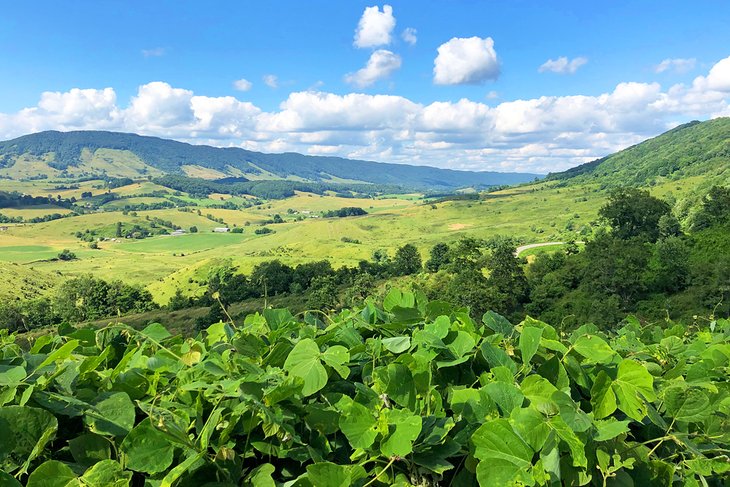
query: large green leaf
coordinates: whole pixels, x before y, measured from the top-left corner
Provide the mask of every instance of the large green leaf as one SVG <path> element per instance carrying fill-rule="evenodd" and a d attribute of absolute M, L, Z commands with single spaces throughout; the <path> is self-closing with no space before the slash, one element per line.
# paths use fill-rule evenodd
<path fill-rule="evenodd" d="M 27 482 L 27 487 L 63 487 L 80 485 L 76 479 L 77 478 L 73 470 L 64 463 L 54 460 L 49 460 L 38 466 L 30 475 Z"/>
<path fill-rule="evenodd" d="M 543 377 L 537 374 L 533 374 L 525 378 L 521 383 L 520 388 L 525 397 L 531 402 L 536 409 L 546 414 L 552 415 L 558 412 L 558 405 L 553 401 L 552 397 L 554 393 L 558 392 L 556 387 Z"/>
<path fill-rule="evenodd" d="M 381 453 L 387 457 L 405 457 L 412 452 L 413 443 L 421 432 L 422 424 L 422 420 L 420 416 L 415 415 L 409 411 L 405 410 L 387 410 L 386 416 L 390 431 L 390 435 L 381 444 Z"/>
<path fill-rule="evenodd" d="M 111 460 L 104 460 L 97 463 L 86 471 L 81 478 L 83 485 L 89 487 L 124 487 L 128 486 L 132 478 L 132 472 L 125 471 L 118 462 Z"/>
<path fill-rule="evenodd" d="M 322 360 L 329 366 L 336 370 L 340 376 L 345 380 L 348 376 L 350 371 L 348 367 L 343 365 L 350 361 L 350 355 L 347 349 L 339 344 L 328 348 L 325 351 L 321 356 Z"/>
<path fill-rule="evenodd" d="M 450 403 L 451 409 L 456 415 L 460 415 L 471 424 L 479 424 L 483 423 L 487 416 L 496 411 L 495 403 L 484 390 L 480 390 L 468 388 L 462 389 L 455 389 L 450 392 Z"/>
<path fill-rule="evenodd" d="M 115 436 L 124 436 L 131 430 L 134 425 L 135 417 L 135 408 L 127 393 L 123 392 L 116 392 L 114 393 L 104 393 L 99 396 L 90 410 L 86 411 L 84 416 L 84 420 L 92 432 L 104 435 Z"/>
<path fill-rule="evenodd" d="M 483 356 L 492 369 L 501 366 L 507 367 L 513 374 L 517 372 L 517 367 L 515 363 L 503 349 L 497 347 L 486 341 L 485 341 L 480 345 L 480 350 Z"/>
<path fill-rule="evenodd" d="M 472 436 L 471 440 L 475 447 L 474 456 L 481 461 L 477 468 L 477 475 L 480 485 L 486 486 L 509 485 L 521 480 L 526 483 L 532 483 L 528 472 L 534 452 L 524 440 L 517 435 L 507 420 L 503 419 L 498 419 L 483 424 Z"/>
<path fill-rule="evenodd" d="M 521 406 L 524 401 L 524 395 L 516 386 L 511 383 L 499 382 L 492 382 L 483 387 L 484 389 L 492 400 L 499 406 L 503 416 L 509 416 L 514 409 Z"/>
<path fill-rule="evenodd" d="M 52 440 L 58 430 L 58 423 L 55 417 L 47 411 L 42 409 L 23 406 L 5 406 L 0 408 L 0 466 L 9 465 L 16 467 L 22 466 L 22 471 L 26 471 L 31 461 L 41 455 L 47 443 Z"/>
<path fill-rule="evenodd" d="M 611 386 L 613 382 L 609 375 L 604 371 L 600 371 L 594 381 L 591 391 L 591 404 L 593 409 L 593 413 L 596 419 L 605 418 L 614 412 L 617 407 L 616 396 Z"/>
<path fill-rule="evenodd" d="M 593 440 L 600 442 L 609 440 L 629 431 L 629 426 L 630 421 L 628 420 L 619 421 L 614 418 L 611 418 L 607 420 L 597 420 L 593 422 L 596 428 L 596 435 Z"/>
<path fill-rule="evenodd" d="M 525 365 L 529 364 L 539 347 L 543 331 L 541 328 L 529 326 L 523 328 L 519 340 L 519 346 L 522 356 L 522 360 Z"/>
<path fill-rule="evenodd" d="M 19 385 L 27 376 L 27 372 L 23 366 L 12 366 L 0 365 L 0 387 L 11 387 Z"/>
<path fill-rule="evenodd" d="M 75 461 L 81 465 L 90 466 L 100 461 L 111 458 L 111 444 L 109 440 L 102 436 L 92 433 L 88 433 L 69 440 L 69 448 Z"/>
<path fill-rule="evenodd" d="M 301 393 L 305 396 L 310 396 L 323 388 L 327 382 L 327 374 L 326 370 L 320 361 L 321 353 L 318 344 L 313 340 L 308 338 L 300 341 L 296 344 L 289 354 L 284 364 L 284 369 L 293 375 L 302 378 L 305 382 Z"/>
<path fill-rule="evenodd" d="M 550 425 L 557 434 L 559 438 L 565 442 L 569 448 L 573 466 L 585 468 L 587 467 L 587 460 L 585 453 L 586 445 L 579 439 L 575 433 L 564 421 L 560 416 L 555 416 L 550 419 Z"/>
<path fill-rule="evenodd" d="M 417 393 L 415 384 L 412 373 L 408 367 L 399 363 L 392 363 L 385 367 L 378 368 L 374 373 L 374 377 L 377 389 L 384 393 L 395 402 L 405 408 L 414 409 L 416 405 Z"/>
<path fill-rule="evenodd" d="M 629 359 L 624 359 L 619 365 L 616 379 L 611 386 L 616 396 L 618 403 L 618 408 L 628 416 L 640 422 L 647 414 L 646 400 L 651 401 L 655 400 L 655 394 L 653 388 L 653 376 L 639 363 Z"/>
<path fill-rule="evenodd" d="M 515 409 L 510 417 L 510 422 L 515 431 L 527 442 L 534 451 L 540 451 L 548 439 L 551 429 L 545 416 L 533 407 Z"/>
<path fill-rule="evenodd" d="M 339 424 L 341 431 L 346 437 L 353 448 L 367 449 L 372 445 L 378 433 L 376 428 L 377 422 L 370 410 L 361 404 L 350 400 L 350 404 L 342 408 Z"/>
<path fill-rule="evenodd" d="M 271 475 L 275 472 L 275 468 L 271 463 L 266 463 L 259 466 L 252 470 L 248 477 L 248 482 L 244 482 L 243 486 L 252 487 L 276 487 L 276 484 Z"/>
<path fill-rule="evenodd" d="M 616 352 L 600 337 L 593 335 L 584 335 L 577 338 L 572 348 L 581 355 L 593 362 L 600 363 L 610 363 L 616 355 Z"/>
<path fill-rule="evenodd" d="M 122 442 L 120 449 L 123 454 L 126 467 L 135 471 L 155 474 L 167 470 L 172 465 L 174 448 L 167 436 L 152 425 L 149 418 L 144 420 L 132 429 Z"/>
<path fill-rule="evenodd" d="M 384 338 L 382 341 L 384 347 L 391 352 L 397 354 L 407 351 L 411 347 L 411 342 L 410 337 L 406 336 L 397 336 L 399 337 Z"/>
<path fill-rule="evenodd" d="M 698 388 L 670 387 L 664 393 L 664 403 L 668 414 L 672 417 L 679 421 L 703 421 L 711 415 L 710 402 L 709 398 L 705 392 Z"/>
<path fill-rule="evenodd" d="M 309 465 L 306 468 L 309 480 L 311 481 L 313 486 L 322 487 L 349 487 L 353 484 L 352 471 L 353 467 L 348 465 L 340 465 L 329 462 L 322 462 Z"/>
<path fill-rule="evenodd" d="M 22 484 L 15 479 L 15 478 L 4 471 L 0 470 L 0 487 L 22 487 Z"/>
<path fill-rule="evenodd" d="M 490 329 L 507 337 L 511 336 L 514 331 L 514 326 L 504 317 L 492 311 L 487 311 L 482 318 L 482 322 Z"/>

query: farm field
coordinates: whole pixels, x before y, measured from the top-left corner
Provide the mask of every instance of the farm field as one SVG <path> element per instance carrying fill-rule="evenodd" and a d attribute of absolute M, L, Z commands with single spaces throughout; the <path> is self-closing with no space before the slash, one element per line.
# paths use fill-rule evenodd
<path fill-rule="evenodd" d="M 209 205 L 224 201 L 247 202 L 248 198 L 216 196 L 197 198 L 178 193 L 182 199 L 196 206 L 122 212 L 119 207 L 134 202 L 153 203 L 167 200 L 163 197 L 133 197 L 153 191 L 173 193 L 168 189 L 146 181 L 115 188 L 111 192 L 126 197 L 105 204 L 95 212 L 34 224 L 10 225 L 0 236 L 0 261 L 33 266 L 43 272 L 58 272 L 67 277 L 90 273 L 105 279 L 119 279 L 148 287 L 161 304 L 165 303 L 178 287 L 190 294 L 198 293 L 207 268 L 219 259 L 228 259 L 245 273 L 264 260 L 279 259 L 289 264 L 328 259 L 336 266 L 353 266 L 379 249 L 390 251 L 406 243 L 414 244 L 425 258 L 430 247 L 440 242 L 451 242 L 465 236 L 487 238 L 499 235 L 515 237 L 523 243 L 576 239 L 591 233 L 598 209 L 605 201 L 606 194 L 590 184 L 561 189 L 553 183 L 538 183 L 485 194 L 478 200 L 427 201 L 417 194 L 389 195 L 373 198 L 348 198 L 299 192 L 286 199 L 263 201 L 257 205 L 239 209 L 210 208 Z M 151 219 L 168 221 L 186 230 L 194 226 L 199 231 L 181 236 L 154 236 L 143 239 L 112 239 L 117 221 L 127 225 L 143 225 Z M 53 213 L 69 214 L 70 210 L 47 206 L 39 208 L 9 208 L 0 213 L 27 218 Z M 22 190 L 41 196 L 60 183 L 2 183 L 0 190 Z M 656 195 L 681 197 L 692 186 L 666 182 L 651 189 Z M 363 216 L 342 218 L 322 218 L 320 213 L 345 207 L 361 207 L 369 213 Z M 107 237 L 93 250 L 75 236 L 88 230 Z M 256 235 L 254 231 L 279 214 L 285 223 L 266 225 L 275 233 Z M 66 248 L 77 254 L 78 260 L 67 262 L 54 260 L 55 255 Z M 93 191 L 102 181 L 84 181 L 73 192 Z M 212 233 L 219 226 L 242 227 L 243 234 Z M 533 249 L 523 257 L 551 251 L 547 249 Z M 343 238 L 357 243 L 346 243 Z"/>

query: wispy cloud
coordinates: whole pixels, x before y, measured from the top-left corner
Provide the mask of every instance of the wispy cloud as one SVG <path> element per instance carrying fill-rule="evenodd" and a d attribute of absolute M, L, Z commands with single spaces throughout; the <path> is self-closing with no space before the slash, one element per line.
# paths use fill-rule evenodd
<path fill-rule="evenodd" d="M 672 71 L 681 74 L 689 72 L 695 68 L 697 60 L 694 58 L 669 58 L 664 60 L 653 68 L 656 73 L 662 73 L 668 71 Z"/>
<path fill-rule="evenodd" d="M 233 86 L 236 90 L 245 92 L 250 90 L 252 88 L 253 84 L 245 78 L 241 78 L 233 82 Z"/>
<path fill-rule="evenodd" d="M 278 88 L 279 84 L 279 81 L 277 76 L 272 74 L 267 74 L 262 77 L 263 80 L 266 85 L 273 89 Z"/>
<path fill-rule="evenodd" d="M 401 38 L 407 43 L 412 46 L 417 43 L 417 31 L 415 28 L 407 27 L 401 34 Z"/>
<path fill-rule="evenodd" d="M 162 47 L 155 47 L 157 48 L 148 49 L 144 49 L 141 51 L 143 56 L 146 58 L 151 57 L 159 57 L 163 56 L 167 53 L 167 49 Z"/>
<path fill-rule="evenodd" d="M 548 71 L 559 74 L 574 74 L 579 68 L 587 63 L 588 59 L 584 57 L 577 57 L 571 60 L 563 56 L 554 60 L 550 59 L 544 63 L 538 68 L 538 72 L 543 73 Z"/>

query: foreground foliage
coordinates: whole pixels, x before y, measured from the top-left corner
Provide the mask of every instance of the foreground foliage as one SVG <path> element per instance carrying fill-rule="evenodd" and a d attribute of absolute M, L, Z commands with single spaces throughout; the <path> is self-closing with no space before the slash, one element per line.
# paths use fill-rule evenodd
<path fill-rule="evenodd" d="M 217 323 L 193 340 L 170 335 L 160 324 L 139 331 L 118 324 L 100 330 L 61 328 L 57 337 L 42 336 L 26 352 L 5 331 L 0 337 L 0 486 L 66 486 L 148 485 L 152 486 L 245 485 L 253 486 L 494 485 L 725 485 L 730 471 L 730 391 L 727 380 L 730 361 L 730 321 L 717 319 L 699 327 L 642 325 L 634 318 L 610 337 L 588 324 L 565 336 L 550 325 L 529 318 L 516 326 L 490 311 L 479 324 L 448 304 L 393 290 L 379 308 L 370 302 L 361 310 L 346 310 L 335 316 L 298 319 L 285 310 L 267 310 L 236 325 Z"/>

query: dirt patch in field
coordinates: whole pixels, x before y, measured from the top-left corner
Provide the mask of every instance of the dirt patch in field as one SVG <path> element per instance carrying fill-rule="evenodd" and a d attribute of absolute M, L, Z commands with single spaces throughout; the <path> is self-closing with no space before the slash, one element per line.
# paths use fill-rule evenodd
<path fill-rule="evenodd" d="M 455 224 L 450 224 L 448 228 L 451 230 L 461 230 L 472 226 L 472 224 L 454 223 Z"/>

